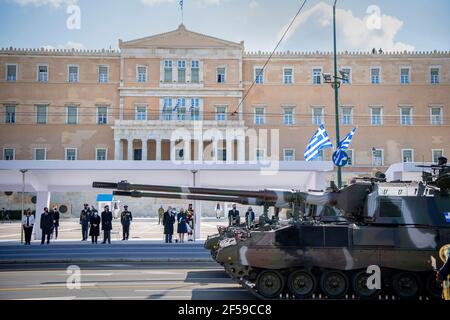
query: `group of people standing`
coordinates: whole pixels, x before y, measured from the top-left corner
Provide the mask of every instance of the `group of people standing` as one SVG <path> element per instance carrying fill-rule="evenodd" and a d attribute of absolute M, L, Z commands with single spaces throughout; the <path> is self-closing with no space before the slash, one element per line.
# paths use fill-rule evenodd
<path fill-rule="evenodd" d="M 240 214 L 238 210 L 236 208 L 236 204 L 233 204 L 232 208 L 228 213 L 229 226 L 239 226 L 240 224 Z M 254 226 L 255 218 L 255 213 L 252 208 L 253 207 L 249 207 L 245 215 L 245 221 L 246 225 L 249 229 L 253 227 Z"/>
<path fill-rule="evenodd" d="M 42 232 L 41 245 L 45 244 L 45 240 L 49 245 L 50 239 L 54 233 L 55 241 L 58 237 L 58 232 L 60 216 L 60 213 L 56 205 L 51 212 L 46 206 L 44 209 L 44 211 L 41 215 L 40 224 L 40 228 Z M 25 245 L 31 245 L 31 240 L 33 228 L 35 223 L 35 219 L 32 213 L 31 209 L 27 209 L 21 221 L 25 237 Z"/>
<path fill-rule="evenodd" d="M 104 211 L 100 215 L 93 205 L 90 209 L 88 204 L 84 204 L 84 207 L 80 214 L 80 223 L 82 227 L 82 241 L 86 241 L 88 238 L 88 230 L 93 244 L 97 244 L 100 233 L 100 225 L 103 232 L 103 244 L 107 243 L 111 244 L 111 235 L 113 216 L 108 204 L 104 207 Z M 122 241 L 129 240 L 130 228 L 132 218 L 132 213 L 128 210 L 128 206 L 124 205 L 124 210 L 121 214 L 121 220 L 123 235 Z"/>
<path fill-rule="evenodd" d="M 177 221 L 177 227 L 178 239 L 174 240 L 177 242 L 183 243 L 186 234 L 188 234 L 188 241 L 194 241 L 194 211 L 192 205 L 190 205 L 186 211 L 183 208 L 178 211 L 178 213 L 176 209 L 169 206 L 167 210 L 163 214 L 162 222 L 164 227 L 164 239 L 166 243 L 172 243 L 172 240 L 174 232 L 174 225 Z"/>

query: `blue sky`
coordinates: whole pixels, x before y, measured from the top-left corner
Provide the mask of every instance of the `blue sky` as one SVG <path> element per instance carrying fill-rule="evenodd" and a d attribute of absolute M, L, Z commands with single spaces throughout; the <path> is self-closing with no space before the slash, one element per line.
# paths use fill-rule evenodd
<path fill-rule="evenodd" d="M 94 49 L 107 48 L 117 48 L 119 39 L 128 40 L 169 31 L 177 28 L 181 21 L 178 0 L 0 0 L 0 47 L 73 47 Z M 338 50 L 369 50 L 374 47 L 381 47 L 385 50 L 450 50 L 450 20 L 448 16 L 450 12 L 450 0 L 338 0 Z M 303 0 L 184 0 L 184 24 L 190 30 L 233 41 L 245 40 L 246 51 L 263 50 L 272 50 L 282 32 L 285 25 L 289 23 Z M 332 50 L 331 8 L 332 0 L 308 0 L 307 4 L 283 43 L 280 49 L 305 51 Z M 70 15 L 66 13 L 67 5 L 74 1 L 81 9 L 81 30 L 71 30 L 66 27 L 66 21 Z M 366 11 L 370 5 L 376 5 L 381 12 L 379 23 L 368 25 L 367 20 L 369 15 Z"/>

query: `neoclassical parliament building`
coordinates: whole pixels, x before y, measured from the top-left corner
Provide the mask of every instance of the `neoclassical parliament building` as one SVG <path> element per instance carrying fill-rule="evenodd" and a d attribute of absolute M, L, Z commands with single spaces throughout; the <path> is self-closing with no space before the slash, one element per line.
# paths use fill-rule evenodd
<path fill-rule="evenodd" d="M 119 40 L 119 50 L 59 50 L 4 48 L 0 50 L 0 160 L 113 160 L 158 161 L 180 160 L 202 161 L 211 160 L 228 162 L 257 161 L 269 158 L 284 161 L 304 161 L 303 152 L 312 135 L 322 122 L 335 145 L 335 117 L 334 92 L 330 84 L 324 81 L 324 74 L 333 72 L 333 54 L 328 52 L 277 52 L 263 70 L 269 52 L 245 52 L 244 42 L 236 43 L 193 32 L 180 25 L 177 30 L 130 41 Z M 338 68 L 349 76 L 340 86 L 340 125 L 341 137 L 356 127 L 357 132 L 350 147 L 348 173 L 360 173 L 384 170 L 391 164 L 401 162 L 429 162 L 450 154 L 450 52 L 380 52 L 342 52 L 338 54 Z M 332 149 L 327 149 L 319 155 L 318 160 L 331 160 Z M 172 132 L 183 132 L 189 135 L 190 141 L 180 140 Z M 249 133 L 258 136 L 258 143 L 253 143 Z M 210 132 L 223 132 L 222 140 Z M 227 130 L 238 134 L 230 138 L 226 134 Z"/>

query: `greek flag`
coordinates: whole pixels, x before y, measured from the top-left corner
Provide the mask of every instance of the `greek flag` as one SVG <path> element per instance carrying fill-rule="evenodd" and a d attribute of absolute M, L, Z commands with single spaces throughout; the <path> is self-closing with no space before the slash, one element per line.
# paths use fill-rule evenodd
<path fill-rule="evenodd" d="M 177 102 L 173 109 L 173 112 L 177 111 L 178 107 L 179 109 L 180 103 L 180 99 L 177 99 Z"/>
<path fill-rule="evenodd" d="M 444 215 L 444 217 L 447 223 L 450 223 L 450 212 L 445 212 Z"/>
<path fill-rule="evenodd" d="M 314 159 L 319 153 L 320 150 L 327 148 L 332 148 L 332 144 L 328 135 L 322 123 L 317 131 L 312 137 L 304 153 L 304 157 L 306 161 L 310 161 Z"/>
<path fill-rule="evenodd" d="M 356 131 L 356 128 L 354 128 L 339 144 L 337 151 L 344 151 L 348 149 L 354 135 Z"/>

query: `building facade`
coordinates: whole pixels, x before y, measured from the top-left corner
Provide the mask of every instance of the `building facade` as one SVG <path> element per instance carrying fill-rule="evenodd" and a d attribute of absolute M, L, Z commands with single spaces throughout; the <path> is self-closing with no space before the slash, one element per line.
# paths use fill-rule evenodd
<path fill-rule="evenodd" d="M 302 161 L 304 149 L 319 125 L 323 123 L 335 145 L 335 120 L 334 91 L 322 76 L 333 71 L 333 57 L 331 53 L 314 52 L 310 53 L 286 52 L 275 54 L 264 69 L 269 53 L 245 53 L 244 43 L 235 43 L 189 31 L 182 25 L 175 31 L 126 42 L 119 40 L 119 51 L 16 49 L 12 48 L 0 50 L 0 160 L 60 160 L 211 161 L 241 162 L 263 160 Z M 349 150 L 350 163 L 344 170 L 347 177 L 385 169 L 391 164 L 401 162 L 435 162 L 439 156 L 450 154 L 450 52 L 418 52 L 384 53 L 345 52 L 338 55 L 339 69 L 349 75 L 340 88 L 340 128 L 342 137 L 356 127 L 357 132 Z M 317 159 L 330 161 L 332 152 L 329 148 Z"/>

